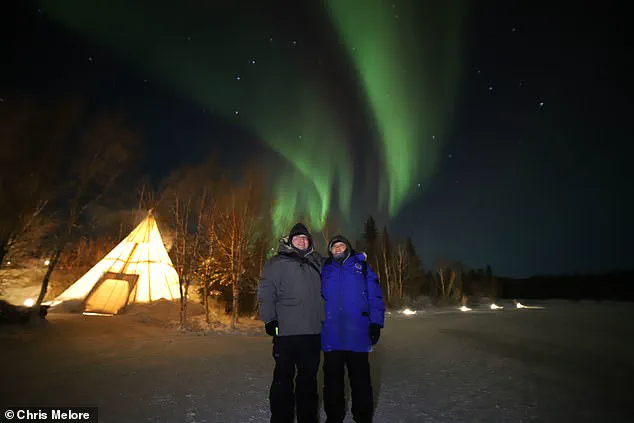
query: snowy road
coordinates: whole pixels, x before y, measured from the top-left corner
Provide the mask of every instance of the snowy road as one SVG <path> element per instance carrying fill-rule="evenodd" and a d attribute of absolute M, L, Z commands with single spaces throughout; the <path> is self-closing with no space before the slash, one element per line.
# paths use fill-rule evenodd
<path fill-rule="evenodd" d="M 577 304 L 553 303 L 543 310 L 507 310 L 495 312 L 425 314 L 389 317 L 378 349 L 372 354 L 374 393 L 378 400 L 375 422 L 621 422 L 632 421 L 631 381 L 634 376 L 634 306 L 615 304 Z M 173 330 L 123 318 L 51 315 L 49 326 L 28 332 L 0 329 L 0 359 L 3 364 L 0 405 L 54 405 L 99 406 L 100 421 L 110 423 L 177 422 L 193 423 L 268 422 L 268 388 L 272 371 L 271 340 L 264 336 L 179 334 Z"/>

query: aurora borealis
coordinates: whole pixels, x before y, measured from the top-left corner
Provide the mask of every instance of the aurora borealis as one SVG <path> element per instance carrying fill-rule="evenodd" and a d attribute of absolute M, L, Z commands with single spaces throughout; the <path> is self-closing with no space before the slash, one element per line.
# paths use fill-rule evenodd
<path fill-rule="evenodd" d="M 552 4 L 547 8 L 515 2 L 334 0 L 299 2 L 289 0 L 212 2 L 94 0 L 13 1 L 2 5 L 3 28 L 13 35 L 2 40 L 0 54 L 7 64 L 0 69 L 0 107 L 10 106 L 15 98 L 28 93 L 43 98 L 80 94 L 94 110 L 119 110 L 144 137 L 147 147 L 138 169 L 159 182 L 180 166 L 212 159 L 239 176 L 245 166 L 255 161 L 268 171 L 275 234 L 282 234 L 300 216 L 317 232 L 333 216 L 346 235 L 355 240 L 369 214 L 382 226 L 387 225 L 394 239 L 412 238 L 425 266 L 432 268 L 437 259 L 461 260 L 469 267 L 493 266 L 495 273 L 518 276 L 552 272 L 599 271 L 631 266 L 634 206 L 631 197 L 632 116 L 631 85 L 632 62 L 628 5 L 589 11 Z"/>
<path fill-rule="evenodd" d="M 239 6 L 220 6 L 185 9 L 177 20 L 171 15 L 176 3 L 156 6 L 153 2 L 128 2 L 119 0 L 98 3 L 76 2 L 52 2 L 47 10 L 63 25 L 106 46 L 211 111 L 237 123 L 263 141 L 292 166 L 271 165 L 288 169 L 276 175 L 274 190 L 276 198 L 275 227 L 279 233 L 301 214 L 308 217 L 312 226 L 319 231 L 333 205 L 333 195 L 338 192 L 336 213 L 348 220 L 353 186 L 362 184 L 354 179 L 352 148 L 342 121 L 335 111 L 336 95 L 328 91 L 315 68 L 319 59 L 296 51 L 305 49 L 300 32 L 295 37 L 271 26 L 266 9 L 260 6 L 258 13 L 238 14 Z M 377 143 L 379 171 L 373 208 L 387 208 L 390 215 L 395 216 L 420 182 L 426 183 L 434 172 L 455 93 L 459 68 L 460 35 L 458 31 L 462 6 L 459 1 L 446 2 L 442 7 L 424 7 L 425 22 L 416 22 L 410 7 L 374 0 L 365 2 L 333 1 L 311 11 L 321 15 L 322 31 L 337 31 L 343 48 L 341 54 L 354 65 L 347 71 L 359 74 L 359 96 L 365 99 L 373 126 L 379 127 L 378 134 L 367 141 Z M 337 45 L 320 45 L 326 51 L 337 50 Z M 422 39 L 422 44 L 407 43 L 407 38 Z M 226 16 L 238 16 L 237 21 L 227 20 Z"/>
<path fill-rule="evenodd" d="M 382 194 L 388 197 L 390 215 L 396 215 L 414 186 L 421 181 L 426 183 L 434 170 L 441 145 L 436 140 L 444 135 L 456 87 L 459 70 L 460 42 L 460 17 L 466 4 L 460 1 L 448 1 L 439 6 L 404 2 L 398 5 L 380 0 L 366 1 L 362 0 L 346 1 L 328 0 L 330 13 L 358 69 L 367 98 L 379 129 L 386 175 L 382 180 Z M 415 44 L 411 39 L 422 40 Z"/>

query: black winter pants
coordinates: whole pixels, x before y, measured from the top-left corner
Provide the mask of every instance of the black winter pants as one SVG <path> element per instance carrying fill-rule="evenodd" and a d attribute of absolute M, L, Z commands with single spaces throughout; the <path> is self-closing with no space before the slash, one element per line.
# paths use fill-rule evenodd
<path fill-rule="evenodd" d="M 356 423 L 371 423 L 373 414 L 373 397 L 368 353 L 345 351 L 324 352 L 324 406 L 327 417 L 326 423 L 342 423 L 346 415 L 345 396 L 344 389 L 345 385 L 344 376 L 344 368 L 347 367 L 351 389 L 352 415 Z"/>
<path fill-rule="evenodd" d="M 270 393 L 271 423 L 293 423 L 296 409 L 298 423 L 318 423 L 318 398 L 317 375 L 320 362 L 321 348 L 320 335 L 293 335 L 291 336 L 276 336 L 273 340 L 273 357 L 275 361 L 275 368 Z"/>

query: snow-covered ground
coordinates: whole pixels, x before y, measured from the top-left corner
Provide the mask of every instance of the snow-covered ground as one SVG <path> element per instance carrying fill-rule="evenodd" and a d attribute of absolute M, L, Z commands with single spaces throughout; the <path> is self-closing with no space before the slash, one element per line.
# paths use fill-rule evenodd
<path fill-rule="evenodd" d="M 395 313 L 389 315 L 379 344 L 372 354 L 373 378 L 377 400 L 376 422 L 632 422 L 632 382 L 634 375 L 634 304 L 546 302 L 543 309 L 517 309 L 506 303 L 503 311 L 476 310 L 465 313 L 451 309 L 406 316 Z M 47 326 L 32 328 L 0 328 L 0 360 L 2 367 L 0 406 L 19 405 L 99 406 L 100 421 L 112 423 L 173 422 L 268 422 L 268 389 L 272 372 L 271 339 L 251 330 L 236 334 L 224 332 L 179 332 L 159 318 L 138 312 L 116 317 L 51 314 Z"/>

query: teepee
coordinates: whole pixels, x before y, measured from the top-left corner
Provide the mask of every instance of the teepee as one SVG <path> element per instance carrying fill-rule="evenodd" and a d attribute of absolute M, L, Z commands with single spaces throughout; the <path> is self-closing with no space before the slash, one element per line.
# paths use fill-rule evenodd
<path fill-rule="evenodd" d="M 163 242 L 155 219 L 151 213 L 122 241 L 99 262 L 53 301 L 53 306 L 66 301 L 80 301 L 84 303 L 84 313 L 116 314 L 130 303 L 145 303 L 161 299 L 175 300 L 180 298 L 179 279 Z"/>

